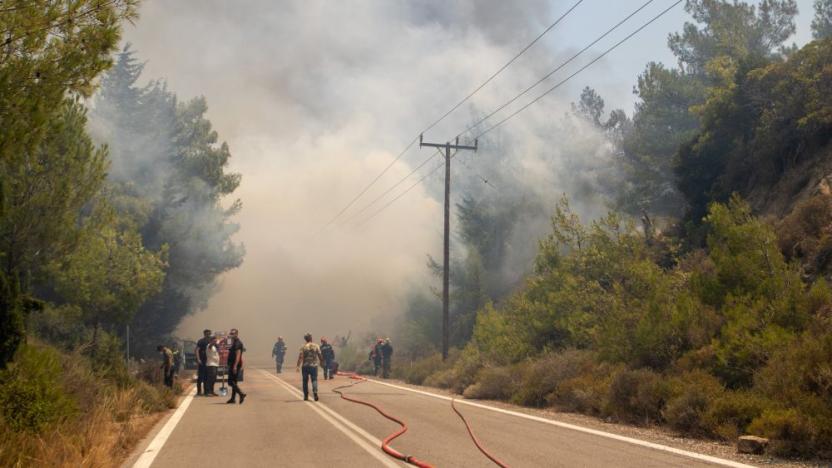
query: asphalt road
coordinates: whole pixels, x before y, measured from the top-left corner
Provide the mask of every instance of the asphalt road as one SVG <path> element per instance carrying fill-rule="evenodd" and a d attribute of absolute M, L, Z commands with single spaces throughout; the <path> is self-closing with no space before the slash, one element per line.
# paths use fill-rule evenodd
<path fill-rule="evenodd" d="M 217 463 L 234 467 L 304 467 L 407 466 L 380 452 L 379 441 L 399 427 L 370 408 L 343 400 L 331 391 L 333 387 L 350 383 L 347 376 L 320 382 L 320 402 L 301 401 L 300 375 L 291 369 L 277 377 L 272 370 L 248 369 L 242 387 L 249 395 L 243 405 L 225 403 L 226 398 L 194 397 L 174 426 L 160 432 L 154 443 L 164 443 L 154 455 L 151 466 L 177 468 Z M 457 404 L 486 448 L 508 465 L 514 467 L 617 467 L 730 466 L 711 460 L 666 451 L 646 444 L 556 425 L 482 407 Z M 409 431 L 392 443 L 395 449 L 440 467 L 477 467 L 495 466 L 475 448 L 462 422 L 452 410 L 448 400 L 370 381 L 357 384 L 346 390 L 347 394 L 376 404 L 408 424 Z"/>

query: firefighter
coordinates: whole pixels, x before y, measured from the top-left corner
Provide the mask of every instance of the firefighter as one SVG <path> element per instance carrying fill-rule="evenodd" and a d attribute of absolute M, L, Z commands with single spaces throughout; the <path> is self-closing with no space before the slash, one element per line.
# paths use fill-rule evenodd
<path fill-rule="evenodd" d="M 383 363 L 383 378 L 389 378 L 391 367 L 391 361 L 393 352 L 393 348 L 390 342 L 390 338 L 389 337 L 384 340 L 384 342 L 381 347 L 381 351 Z"/>
<path fill-rule="evenodd" d="M 237 329 L 231 329 L 228 338 L 227 377 L 228 384 L 232 389 L 232 393 L 231 398 L 225 403 L 232 404 L 236 402 L 236 396 L 239 395 L 239 404 L 243 404 L 247 394 L 243 392 L 238 385 L 243 369 L 243 353 L 245 350 L 243 343 L 239 338 Z"/>
<path fill-rule="evenodd" d="M 382 338 L 378 338 L 370 353 L 370 360 L 372 360 L 374 364 L 374 376 L 378 376 L 380 370 L 382 366 L 382 352 L 383 340 Z"/>
<path fill-rule="evenodd" d="M 278 337 L 273 347 L 272 356 L 275 360 L 276 366 L 276 371 L 278 374 L 282 372 L 282 367 L 286 351 L 286 346 L 284 342 L 283 337 Z"/>
<path fill-rule="evenodd" d="M 207 368 L 206 363 L 207 359 L 206 354 L 206 349 L 211 339 L 211 330 L 205 329 L 203 332 L 203 337 L 197 341 L 194 350 L 194 352 L 198 366 L 197 379 L 197 397 L 207 393 L 206 387 L 207 379 Z"/>
<path fill-rule="evenodd" d="M 164 385 L 173 388 L 174 368 L 174 358 L 173 353 L 170 348 L 160 344 L 157 348 L 161 355 L 162 363 L 160 368 L 163 372 L 163 377 Z"/>
<path fill-rule="evenodd" d="M 333 378 L 333 365 L 335 357 L 334 349 L 330 343 L 329 345 L 327 338 L 323 337 L 322 336 L 320 349 L 323 360 L 323 374 L 324 380 Z"/>

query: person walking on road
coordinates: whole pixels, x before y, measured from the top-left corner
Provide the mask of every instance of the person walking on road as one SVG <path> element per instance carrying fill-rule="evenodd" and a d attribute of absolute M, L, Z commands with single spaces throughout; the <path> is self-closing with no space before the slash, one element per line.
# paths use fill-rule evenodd
<path fill-rule="evenodd" d="M 243 357 L 244 347 L 242 342 L 239 338 L 237 329 L 231 329 L 228 337 L 229 343 L 227 366 L 227 380 L 229 385 L 232 389 L 232 393 L 231 397 L 226 403 L 232 404 L 236 402 L 236 396 L 239 395 L 239 404 L 243 404 L 247 394 L 242 391 L 238 386 L 238 382 L 243 370 Z"/>
<path fill-rule="evenodd" d="M 383 339 L 378 338 L 370 353 L 370 360 L 372 360 L 374 364 L 374 376 L 378 376 L 381 369 L 382 363 L 382 353 Z"/>
<path fill-rule="evenodd" d="M 383 372 L 382 376 L 386 379 L 389 378 L 391 367 L 391 363 L 393 351 L 393 348 L 390 342 L 390 338 L 389 337 L 384 340 L 384 342 L 381 347 L 381 351 L 383 363 Z"/>
<path fill-rule="evenodd" d="M 170 388 L 173 388 L 174 366 L 174 360 L 173 353 L 170 348 L 160 344 L 157 348 L 161 355 L 162 360 L 161 369 L 163 373 L 163 377 L 164 385 Z"/>
<path fill-rule="evenodd" d="M 303 337 L 306 343 L 301 347 L 297 362 L 297 370 L 302 372 L 304 400 L 308 400 L 309 388 L 307 388 L 311 379 L 314 400 L 318 402 L 318 386 L 317 375 L 318 367 L 323 360 L 319 346 L 312 341 L 312 335 L 308 333 Z"/>
<path fill-rule="evenodd" d="M 331 379 L 333 378 L 333 365 L 335 357 L 334 350 L 332 346 L 325 337 L 322 337 L 320 349 L 323 360 L 323 374 L 324 380 Z"/>
<path fill-rule="evenodd" d="M 206 353 L 206 349 L 211 338 L 211 330 L 205 329 L 203 332 L 203 337 L 197 341 L 194 352 L 198 366 L 197 379 L 197 396 L 200 396 L 206 393 L 207 372 L 206 361 L 207 360 Z"/>
<path fill-rule="evenodd" d="M 206 347 L 206 361 L 205 359 L 206 372 L 205 395 L 213 397 L 218 395 L 214 392 L 214 388 L 217 378 L 217 373 L 220 359 L 216 336 L 211 338 Z"/>
<path fill-rule="evenodd" d="M 272 356 L 275 360 L 276 366 L 276 373 L 280 374 L 282 371 L 282 367 L 284 360 L 286 350 L 286 346 L 282 337 L 278 337 L 273 347 Z"/>

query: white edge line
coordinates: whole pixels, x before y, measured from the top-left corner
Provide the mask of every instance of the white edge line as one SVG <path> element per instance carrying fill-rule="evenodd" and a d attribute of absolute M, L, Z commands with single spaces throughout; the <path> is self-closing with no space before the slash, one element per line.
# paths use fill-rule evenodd
<path fill-rule="evenodd" d="M 644 447 L 675 454 L 690 458 L 735 468 L 755 468 L 754 466 L 712 456 L 697 453 L 659 444 L 611 433 L 535 416 L 456 398 L 457 403 L 463 404 L 500 413 L 514 416 L 560 427 Z M 368 381 L 394 388 L 404 390 L 431 397 L 451 401 L 451 397 L 446 396 L 371 379 L 367 379 Z"/>
<path fill-rule="evenodd" d="M 323 418 L 347 436 L 380 462 L 387 467 L 399 468 L 400 466 L 394 462 L 380 451 L 381 441 L 365 431 L 333 410 L 321 404 L 310 404 L 309 406 Z M 302 400 L 302 393 L 298 390 L 278 377 L 274 376 L 267 371 L 261 370 L 262 373 L 282 386 L 297 398 Z M 358 435 L 377 445 L 373 446 L 358 437 Z M 347 427 L 355 432 L 348 431 Z"/>
<path fill-rule="evenodd" d="M 176 410 L 142 453 L 138 459 L 132 466 L 134 468 L 149 468 L 153 463 L 156 457 L 163 447 L 168 438 L 171 434 L 176 426 L 182 418 L 193 399 L 196 392 L 196 388 L 192 388 L 188 394 Z"/>

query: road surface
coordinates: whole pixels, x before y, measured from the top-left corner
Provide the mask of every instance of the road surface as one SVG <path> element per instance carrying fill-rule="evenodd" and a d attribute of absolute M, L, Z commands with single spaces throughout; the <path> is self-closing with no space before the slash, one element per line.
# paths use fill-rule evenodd
<path fill-rule="evenodd" d="M 151 439 L 150 447 L 145 443 L 128 463 L 136 467 L 177 468 L 217 463 L 233 467 L 332 467 L 409 466 L 386 455 L 379 449 L 380 441 L 399 427 L 367 407 L 345 401 L 331 391 L 333 387 L 350 383 L 346 376 L 320 382 L 320 402 L 301 401 L 299 374 L 292 369 L 278 376 L 265 369 L 247 369 L 242 388 L 250 395 L 243 405 L 225 403 L 226 398 L 187 397 L 180 408 Z M 523 416 L 481 405 L 457 404 L 486 448 L 511 467 L 600 467 L 743 466 L 733 462 L 688 454 L 648 443 Z M 410 430 L 391 444 L 399 451 L 441 467 L 486 467 L 495 466 L 475 448 L 462 422 L 453 412 L 447 399 L 369 380 L 348 388 L 347 394 L 376 404 L 408 424 Z"/>

